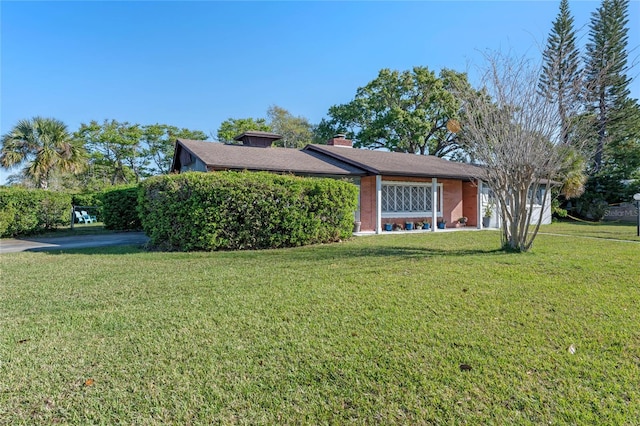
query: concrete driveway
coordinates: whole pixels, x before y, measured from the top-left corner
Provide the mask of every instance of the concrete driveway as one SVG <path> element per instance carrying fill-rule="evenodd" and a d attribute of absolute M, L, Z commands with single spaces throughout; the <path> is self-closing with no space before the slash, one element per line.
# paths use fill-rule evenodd
<path fill-rule="evenodd" d="M 143 232 L 126 232 L 124 233 L 119 233 L 88 235 L 49 238 L 29 237 L 18 239 L 0 239 L 0 254 L 5 253 L 28 251 L 61 250 L 83 248 L 126 245 L 141 245 L 147 243 L 149 239 Z"/>

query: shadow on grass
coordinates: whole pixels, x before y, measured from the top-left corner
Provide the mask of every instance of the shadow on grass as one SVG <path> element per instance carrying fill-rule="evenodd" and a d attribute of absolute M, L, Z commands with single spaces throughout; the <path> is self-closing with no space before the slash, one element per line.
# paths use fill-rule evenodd
<path fill-rule="evenodd" d="M 79 248 L 71 248 L 67 249 L 42 247 L 25 250 L 24 252 L 36 252 L 51 255 L 119 255 L 132 254 L 149 253 L 144 244 L 140 245 L 105 246 L 101 247 Z"/>
<path fill-rule="evenodd" d="M 354 258 L 369 257 L 377 257 L 385 259 L 394 258 L 400 258 L 404 259 L 432 257 L 453 257 L 504 254 L 511 253 L 500 248 L 492 249 L 452 248 L 444 248 L 422 247 L 393 245 L 395 246 L 343 247 L 335 250 L 322 247 L 312 253 L 302 253 L 296 258 L 302 258 L 307 257 L 310 259 L 320 260 Z"/>
<path fill-rule="evenodd" d="M 390 246 L 379 245 L 367 246 L 355 246 L 350 244 L 337 243 L 330 244 L 289 248 L 257 250 L 220 251 L 210 252 L 201 251 L 195 252 L 152 252 L 145 244 L 62 249 L 58 248 L 35 248 L 27 251 L 34 252 L 40 252 L 51 255 L 115 255 L 153 253 L 158 255 L 200 257 L 214 256 L 220 259 L 253 261 L 257 256 L 268 259 L 279 260 L 304 261 L 342 261 L 355 258 L 405 259 L 422 259 L 432 257 L 454 257 L 488 255 L 506 255 L 512 253 L 501 248 L 489 249 L 482 249 L 458 247 L 454 248 L 439 248 L 396 245 Z"/>
<path fill-rule="evenodd" d="M 235 261 L 246 262 L 254 261 L 259 256 L 261 260 L 283 262 L 293 261 L 308 262 L 322 261 L 327 262 L 343 262 L 350 259 L 365 258 L 379 258 L 385 260 L 401 260 L 445 257 L 486 256 L 505 255 L 513 253 L 501 248 L 498 240 L 489 242 L 484 239 L 471 238 L 473 239 L 459 238 L 461 233 L 450 233 L 458 238 L 445 238 L 433 239 L 429 238 L 399 237 L 395 239 L 369 237 L 365 238 L 354 238 L 344 242 L 321 244 L 307 246 L 272 249 L 226 251 L 222 250 L 212 252 L 204 251 L 184 252 L 176 251 L 172 252 L 158 251 L 148 245 L 148 238 L 142 233 L 122 233 L 118 235 L 97 235 L 93 237 L 99 244 L 78 246 L 40 247 L 27 250 L 54 255 L 66 254 L 71 255 L 115 255 L 148 253 L 158 257 L 195 259 L 202 258 L 214 258 L 218 260 L 231 262 Z M 102 244 L 107 239 L 121 239 L 118 244 Z M 85 238 L 75 238 L 74 241 L 81 241 Z M 127 241 L 128 236 L 136 238 Z"/>

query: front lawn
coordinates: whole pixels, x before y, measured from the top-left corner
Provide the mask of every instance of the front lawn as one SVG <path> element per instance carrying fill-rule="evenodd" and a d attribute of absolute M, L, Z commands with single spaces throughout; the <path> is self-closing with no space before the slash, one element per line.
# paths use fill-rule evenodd
<path fill-rule="evenodd" d="M 545 233 L 555 233 L 565 235 L 570 235 L 594 238 L 613 239 L 636 241 L 640 242 L 640 237 L 637 236 L 637 224 L 626 222 L 607 222 L 595 223 L 572 221 L 564 221 L 541 227 L 540 232 Z"/>
<path fill-rule="evenodd" d="M 531 253 L 515 254 L 498 251 L 500 233 L 486 231 L 363 237 L 339 244 L 271 251 L 199 253 L 147 253 L 132 247 L 0 255 L 0 424 L 421 424 L 635 424 L 640 418 L 640 243 L 540 235 Z"/>

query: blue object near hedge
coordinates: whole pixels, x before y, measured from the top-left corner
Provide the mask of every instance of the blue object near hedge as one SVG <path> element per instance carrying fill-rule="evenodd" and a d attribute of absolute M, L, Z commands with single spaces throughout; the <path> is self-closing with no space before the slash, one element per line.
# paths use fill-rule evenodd
<path fill-rule="evenodd" d="M 438 229 L 445 229 L 446 223 L 442 222 L 441 222 L 437 224 Z"/>
<path fill-rule="evenodd" d="M 414 224 L 411 222 L 407 222 L 405 225 L 406 230 L 413 230 Z"/>
<path fill-rule="evenodd" d="M 430 228 L 430 223 L 426 222 L 428 223 L 424 223 L 423 225 L 423 229 L 425 230 L 429 230 Z"/>
<path fill-rule="evenodd" d="M 383 225 L 385 226 L 384 227 L 385 231 L 392 231 L 392 224 L 388 223 L 387 223 Z"/>

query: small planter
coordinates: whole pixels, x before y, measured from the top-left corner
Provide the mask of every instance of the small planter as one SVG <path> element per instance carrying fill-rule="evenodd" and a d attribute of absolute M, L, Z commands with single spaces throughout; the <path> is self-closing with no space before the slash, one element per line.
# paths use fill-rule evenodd
<path fill-rule="evenodd" d="M 413 222 L 406 222 L 405 225 L 405 229 L 408 230 L 412 230 L 414 229 L 414 225 Z"/>
<path fill-rule="evenodd" d="M 425 230 L 429 230 L 430 228 L 430 223 L 426 222 L 428 223 L 424 223 L 423 225 L 423 229 Z"/>
<path fill-rule="evenodd" d="M 392 231 L 393 229 L 393 224 L 389 223 L 385 223 L 384 226 L 384 230 L 387 231 Z"/>
<path fill-rule="evenodd" d="M 355 233 L 359 233 L 361 230 L 361 222 L 359 221 L 355 221 L 354 223 L 353 232 Z"/>
<path fill-rule="evenodd" d="M 446 222 L 441 222 L 437 223 L 438 230 L 439 229 L 445 229 L 446 227 Z"/>
<path fill-rule="evenodd" d="M 482 224 L 483 228 L 489 228 L 491 223 L 491 217 L 486 217 L 485 215 L 482 220 Z"/>

